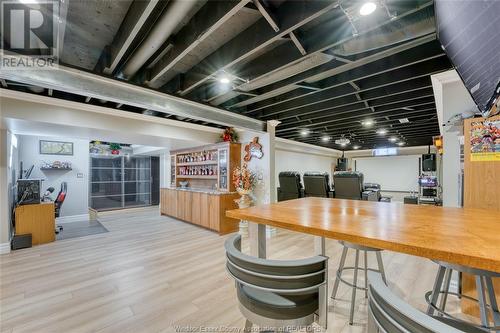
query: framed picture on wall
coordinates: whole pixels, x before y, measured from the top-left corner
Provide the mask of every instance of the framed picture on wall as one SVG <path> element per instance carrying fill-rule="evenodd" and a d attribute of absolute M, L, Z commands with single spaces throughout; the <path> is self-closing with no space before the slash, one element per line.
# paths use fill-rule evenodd
<path fill-rule="evenodd" d="M 40 154 L 51 155 L 73 155 L 73 143 L 71 142 L 50 141 L 44 140 L 40 140 L 39 143 L 39 148 Z"/>

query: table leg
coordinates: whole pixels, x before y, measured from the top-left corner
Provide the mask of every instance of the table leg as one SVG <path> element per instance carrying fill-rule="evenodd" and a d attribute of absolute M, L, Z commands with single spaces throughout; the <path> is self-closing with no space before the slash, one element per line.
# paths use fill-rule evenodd
<path fill-rule="evenodd" d="M 250 255 L 261 258 L 266 258 L 266 225 L 259 224 L 248 221 L 248 230 L 250 250 Z"/>
<path fill-rule="evenodd" d="M 323 257 L 326 253 L 325 237 L 316 236 L 314 236 L 314 251 L 316 255 L 323 255 Z"/>

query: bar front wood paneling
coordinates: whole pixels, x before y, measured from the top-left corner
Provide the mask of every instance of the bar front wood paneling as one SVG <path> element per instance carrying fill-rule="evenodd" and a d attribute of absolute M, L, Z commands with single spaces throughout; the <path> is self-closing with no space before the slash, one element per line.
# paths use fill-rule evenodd
<path fill-rule="evenodd" d="M 206 228 L 217 232 L 220 234 L 225 234 L 237 231 L 239 227 L 239 220 L 227 217 L 225 213 L 229 210 L 237 208 L 237 204 L 233 201 L 240 196 L 236 193 L 220 193 L 215 191 L 205 190 L 207 191 L 172 188 L 161 188 L 161 205 L 160 210 L 162 215 L 168 216 Z"/>

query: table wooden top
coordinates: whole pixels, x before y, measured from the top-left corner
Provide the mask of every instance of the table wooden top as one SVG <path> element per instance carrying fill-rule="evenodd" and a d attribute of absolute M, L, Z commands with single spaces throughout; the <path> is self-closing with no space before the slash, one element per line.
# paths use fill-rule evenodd
<path fill-rule="evenodd" d="M 225 214 L 230 217 L 323 237 L 347 241 L 367 246 L 429 258 L 492 271 L 500 272 L 500 216 L 498 212 L 485 210 L 401 204 L 337 199 L 315 198 L 311 197 L 229 211 Z"/>

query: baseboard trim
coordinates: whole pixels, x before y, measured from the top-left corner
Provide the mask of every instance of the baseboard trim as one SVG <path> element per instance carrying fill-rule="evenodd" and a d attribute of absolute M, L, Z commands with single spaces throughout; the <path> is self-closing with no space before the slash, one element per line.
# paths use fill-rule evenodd
<path fill-rule="evenodd" d="M 67 216 L 56 218 L 56 222 L 57 224 L 74 223 L 72 222 L 88 221 L 89 219 L 89 214 L 87 213 L 88 214 L 83 214 L 77 215 Z"/>
<path fill-rule="evenodd" d="M 8 243 L 0 243 L 0 254 L 6 254 L 10 253 L 11 249 L 11 245 L 10 242 Z"/>

